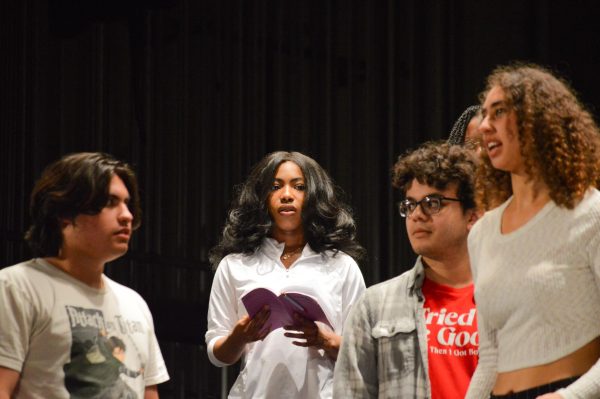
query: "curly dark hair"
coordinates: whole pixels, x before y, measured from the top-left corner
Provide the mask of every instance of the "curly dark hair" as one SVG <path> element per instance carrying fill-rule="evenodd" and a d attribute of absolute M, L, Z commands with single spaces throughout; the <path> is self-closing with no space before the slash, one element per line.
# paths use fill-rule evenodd
<path fill-rule="evenodd" d="M 103 153 L 76 153 L 66 156 L 46 167 L 33 189 L 30 202 L 30 212 L 32 223 L 25 236 L 34 256 L 45 257 L 57 256 L 63 244 L 61 221 L 65 219 L 71 220 L 80 214 L 96 215 L 108 204 L 110 182 L 113 176 L 119 176 L 129 192 L 130 200 L 128 205 L 133 218 L 132 228 L 137 229 L 141 222 L 141 212 L 137 181 L 135 174 L 129 165 Z"/>
<path fill-rule="evenodd" d="M 356 259 L 360 259 L 365 252 L 356 239 L 356 225 L 350 209 L 342 200 L 343 193 L 334 183 L 322 167 L 313 159 L 298 152 L 279 151 L 267 154 L 252 170 L 248 178 L 237 190 L 237 194 L 227 218 L 220 242 L 210 251 L 209 259 L 215 269 L 224 256 L 233 253 L 251 254 L 257 250 L 264 238 L 270 234 L 273 222 L 269 214 L 267 202 L 277 170 L 282 163 L 289 161 L 298 165 L 304 176 L 306 187 L 302 216 L 305 238 L 312 249 L 320 253 L 330 249 L 335 253 L 342 251 Z"/>
<path fill-rule="evenodd" d="M 460 200 L 464 211 L 475 208 L 474 192 L 475 176 L 477 162 L 473 152 L 460 145 L 454 145 L 441 141 L 432 141 L 424 144 L 416 150 L 408 152 L 400 156 L 393 168 L 392 184 L 401 191 L 404 197 L 415 178 L 420 183 L 441 190 L 445 189 L 451 184 L 457 184 L 457 196 Z"/>
<path fill-rule="evenodd" d="M 597 184 L 600 171 L 600 136 L 598 128 L 591 115 L 580 102 L 569 84 L 543 67 L 532 64 L 516 63 L 498 67 L 487 77 L 486 89 L 479 95 L 482 102 L 493 87 L 500 87 L 504 90 L 507 105 L 515 110 L 517 118 L 518 137 L 526 171 L 530 177 L 538 177 L 548 186 L 551 199 L 560 206 L 572 209 L 584 195 L 590 186 Z M 512 195 L 510 173 L 494 169 L 484 150 L 476 181 L 476 200 L 481 209 L 491 209 L 501 204 Z"/>

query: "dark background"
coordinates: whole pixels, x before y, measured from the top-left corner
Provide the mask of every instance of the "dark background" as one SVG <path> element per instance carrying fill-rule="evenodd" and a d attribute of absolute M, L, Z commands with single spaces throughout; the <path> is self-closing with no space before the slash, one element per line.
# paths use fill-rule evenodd
<path fill-rule="evenodd" d="M 465 107 L 476 102 L 485 77 L 494 66 L 514 60 L 529 60 L 549 66 L 567 77 L 596 116 L 600 100 L 599 6 L 593 1 L 522 0 L 493 2 L 468 0 L 308 1 L 94 0 L 2 0 L 0 8 L 0 189 L 0 265 L 10 265 L 30 257 L 22 238 L 28 224 L 28 194 L 44 166 L 64 154 L 79 151 L 106 151 L 133 164 L 139 176 L 144 210 L 143 224 L 134 239 L 129 255 L 107 267 L 107 274 L 140 292 L 150 305 L 171 381 L 160 386 L 161 398 L 219 398 L 222 385 L 231 385 L 237 369 L 223 373 L 208 362 L 204 344 L 207 300 L 212 278 L 206 253 L 216 243 L 236 184 L 242 182 L 253 164 L 271 150 L 298 150 L 315 158 L 347 193 L 359 224 L 359 239 L 369 252 L 361 266 L 367 285 L 392 277 L 412 266 L 414 259 L 393 203 L 399 199 L 390 186 L 390 169 L 398 155 L 426 140 L 446 138 L 454 120 Z"/>

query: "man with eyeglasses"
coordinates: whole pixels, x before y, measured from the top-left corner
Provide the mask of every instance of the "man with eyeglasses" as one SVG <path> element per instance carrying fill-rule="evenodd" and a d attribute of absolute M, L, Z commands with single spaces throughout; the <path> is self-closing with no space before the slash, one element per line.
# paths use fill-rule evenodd
<path fill-rule="evenodd" d="M 334 377 L 334 398 L 463 398 L 477 364 L 478 342 L 473 286 L 467 249 L 467 234 L 477 218 L 474 200 L 474 186 L 475 160 L 471 152 L 463 147 L 444 143 L 427 143 L 418 149 L 399 158 L 394 167 L 393 184 L 403 193 L 403 199 L 398 205 L 400 215 L 404 218 L 411 246 L 419 256 L 412 269 L 392 279 L 370 287 L 352 309 L 346 321 L 342 345 L 337 360 Z"/>

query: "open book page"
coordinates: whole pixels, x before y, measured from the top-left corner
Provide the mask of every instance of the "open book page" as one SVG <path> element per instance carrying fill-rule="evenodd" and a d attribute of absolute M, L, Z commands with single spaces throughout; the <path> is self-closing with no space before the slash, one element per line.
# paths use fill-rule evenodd
<path fill-rule="evenodd" d="M 313 281 L 313 284 L 309 285 L 304 284 L 300 285 L 296 284 L 290 284 L 281 289 L 280 293 L 285 293 L 289 294 L 296 293 L 304 295 L 312 299 L 320 309 L 326 321 L 327 322 L 320 320 L 320 317 L 316 317 L 316 313 L 310 313 L 314 316 L 309 317 L 305 316 L 307 318 L 314 321 L 320 321 L 326 326 L 334 330 L 333 323 L 336 318 L 337 311 L 333 304 L 329 301 L 321 299 L 324 298 L 329 298 L 332 296 L 327 292 L 320 292 L 325 287 Z"/>
<path fill-rule="evenodd" d="M 252 317 L 266 305 L 270 308 L 271 314 L 269 319 L 265 325 L 271 325 L 270 331 L 288 325 L 294 325 L 293 313 L 296 313 L 310 320 L 320 322 L 328 326 L 333 329 L 333 328 L 324 311 L 316 299 L 309 295 L 303 293 L 287 291 L 280 294 L 279 296 L 265 288 L 257 288 L 244 295 L 241 299 L 250 317 Z"/>
<path fill-rule="evenodd" d="M 257 288 L 244 295 L 241 299 L 250 317 L 252 318 L 266 305 L 268 305 L 270 309 L 270 316 L 264 326 L 270 326 L 270 331 L 271 331 L 284 326 L 293 324 L 293 320 L 292 316 L 276 294 L 265 288 Z"/>
<path fill-rule="evenodd" d="M 307 295 L 295 292 L 288 292 L 280 295 L 280 299 L 284 300 L 287 304 L 288 311 L 293 315 L 293 311 L 312 321 L 318 321 L 329 326 L 332 330 L 333 328 L 320 305 L 315 299 Z"/>

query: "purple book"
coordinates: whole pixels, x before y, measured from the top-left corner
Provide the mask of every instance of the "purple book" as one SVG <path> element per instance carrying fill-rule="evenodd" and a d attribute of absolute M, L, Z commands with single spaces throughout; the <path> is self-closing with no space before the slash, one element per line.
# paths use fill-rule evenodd
<path fill-rule="evenodd" d="M 286 292 L 282 293 L 278 296 L 271 291 L 265 288 L 257 288 L 244 295 L 241 299 L 251 319 L 261 310 L 264 305 L 268 305 L 271 313 L 269 318 L 265 324 L 266 326 L 271 325 L 270 332 L 281 327 L 294 324 L 293 314 L 297 313 L 307 319 L 314 321 L 318 321 L 328 326 L 334 330 L 332 326 L 321 307 L 313 297 L 297 292 Z"/>

